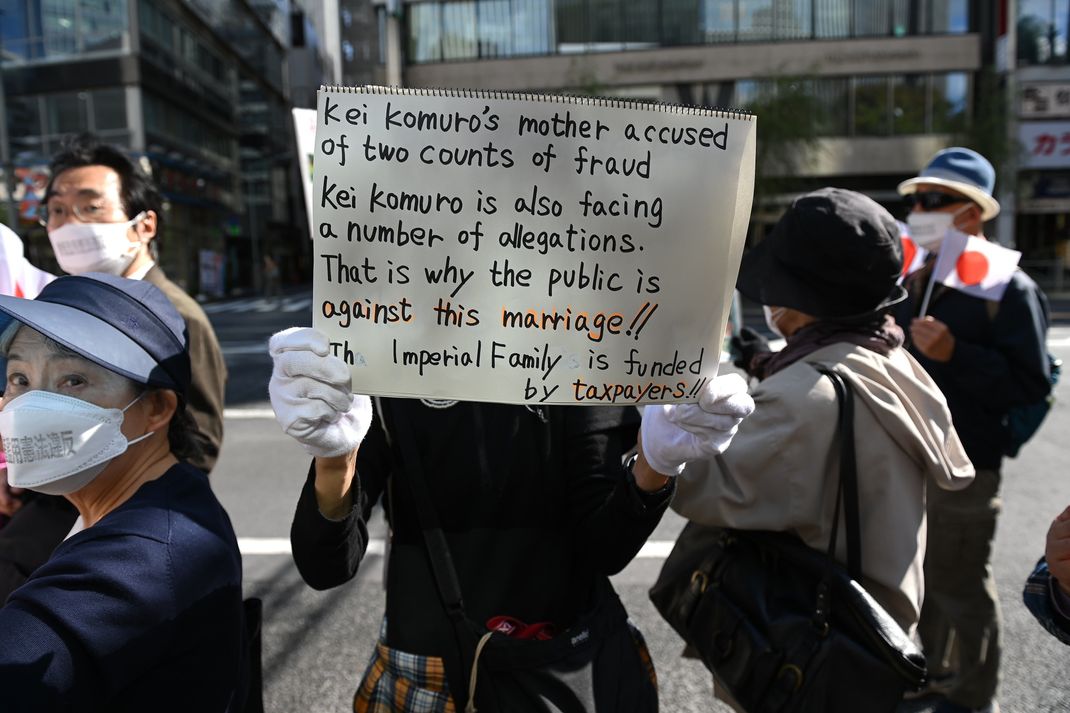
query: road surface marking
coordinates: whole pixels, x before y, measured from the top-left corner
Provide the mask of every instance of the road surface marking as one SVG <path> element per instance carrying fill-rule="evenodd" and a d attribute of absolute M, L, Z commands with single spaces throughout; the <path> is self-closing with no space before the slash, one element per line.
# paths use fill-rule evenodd
<path fill-rule="evenodd" d="M 242 555 L 291 555 L 291 550 L 289 538 L 255 537 L 239 537 L 238 542 L 239 548 Z M 663 559 L 667 557 L 675 542 L 671 540 L 652 540 L 645 543 L 636 558 L 653 559 Z M 382 556 L 385 552 L 385 540 L 380 538 L 372 538 L 368 544 L 367 553 Z"/>
<path fill-rule="evenodd" d="M 229 408 L 224 410 L 223 414 L 225 419 L 274 419 L 274 411 L 270 408 Z"/>

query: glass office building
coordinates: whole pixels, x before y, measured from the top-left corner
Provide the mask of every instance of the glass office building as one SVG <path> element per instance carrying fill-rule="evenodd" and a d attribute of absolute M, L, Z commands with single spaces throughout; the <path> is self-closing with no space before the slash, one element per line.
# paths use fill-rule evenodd
<path fill-rule="evenodd" d="M 308 251 L 302 201 L 295 191 L 292 136 L 286 75 L 291 13 L 289 0 L 5 0 L 0 37 L 10 155 L 20 215 L 18 227 L 38 265 L 52 266 L 46 238 L 33 219 L 48 160 L 68 135 L 87 130 L 124 149 L 150 170 L 166 201 L 158 244 L 162 267 L 193 294 L 253 286 L 259 257 L 269 251 L 285 262 Z"/>
<path fill-rule="evenodd" d="M 982 68 L 993 63 L 998 4 L 973 0 L 412 0 L 394 4 L 371 0 L 379 10 L 379 82 L 386 76 L 390 40 L 400 45 L 402 84 L 414 87 L 455 87 L 606 95 L 681 104 L 749 108 L 787 86 L 808 96 L 809 116 L 802 117 L 819 135 L 809 160 L 797 164 L 778 195 L 765 195 L 755 213 L 772 222 L 792 193 L 830 184 L 862 190 L 901 214 L 905 208 L 895 192 L 896 184 L 915 173 L 935 151 L 949 144 L 968 127 L 975 110 L 976 88 Z M 399 21 L 389 22 L 388 7 Z"/>

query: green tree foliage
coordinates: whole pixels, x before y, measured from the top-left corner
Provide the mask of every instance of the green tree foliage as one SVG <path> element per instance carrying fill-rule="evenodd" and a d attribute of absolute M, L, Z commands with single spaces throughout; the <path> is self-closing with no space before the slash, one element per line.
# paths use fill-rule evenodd
<path fill-rule="evenodd" d="M 992 68 L 987 67 L 975 77 L 973 112 L 969 122 L 955 135 L 954 143 L 975 150 L 987 158 L 993 164 L 998 176 L 1009 176 L 1013 174 L 1020 149 L 1018 142 L 1009 135 L 1008 120 L 1012 109 L 1005 82 Z"/>
<path fill-rule="evenodd" d="M 756 170 L 753 208 L 757 213 L 776 195 L 792 189 L 793 179 L 810 160 L 817 147 L 818 137 L 824 133 L 823 128 L 838 121 L 837 117 L 828 116 L 811 90 L 809 81 L 796 78 L 781 78 L 764 83 L 757 96 L 746 108 L 757 116 Z"/>

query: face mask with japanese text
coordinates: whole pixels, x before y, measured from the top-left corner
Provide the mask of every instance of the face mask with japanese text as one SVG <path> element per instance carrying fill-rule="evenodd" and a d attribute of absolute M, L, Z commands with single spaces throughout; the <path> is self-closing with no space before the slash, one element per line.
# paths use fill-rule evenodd
<path fill-rule="evenodd" d="M 146 216 L 143 211 L 129 221 L 118 223 L 83 223 L 69 222 L 47 233 L 60 266 L 66 273 L 76 275 L 88 272 L 100 272 L 121 277 L 133 260 L 141 246 L 128 238 L 128 229 Z"/>
<path fill-rule="evenodd" d="M 0 413 L 0 432 L 7 461 L 7 477 L 9 485 L 51 495 L 65 495 L 77 491 L 93 480 L 113 459 L 126 451 L 129 446 L 151 436 L 151 432 L 128 442 L 121 430 L 125 412 L 137 399 L 122 409 L 106 408 L 69 396 L 35 389 L 6 402 Z"/>

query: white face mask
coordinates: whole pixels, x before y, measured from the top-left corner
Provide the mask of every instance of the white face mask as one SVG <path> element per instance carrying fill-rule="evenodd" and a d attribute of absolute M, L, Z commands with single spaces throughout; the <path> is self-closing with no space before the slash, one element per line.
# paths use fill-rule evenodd
<path fill-rule="evenodd" d="M 907 222 L 910 232 L 910 236 L 918 245 L 934 252 L 938 251 L 948 231 L 954 228 L 954 221 L 967 205 L 953 213 L 935 212 L 912 212 L 907 215 Z"/>
<path fill-rule="evenodd" d="M 784 334 L 777 325 L 777 320 L 784 314 L 784 308 L 778 307 L 774 309 L 767 305 L 763 305 L 763 309 L 767 326 L 773 333 L 779 337 L 784 338 Z"/>
<path fill-rule="evenodd" d="M 91 482 L 113 459 L 126 451 L 129 446 L 151 436 L 151 432 L 128 442 L 121 430 L 125 412 L 138 398 L 122 409 L 106 408 L 72 397 L 35 389 L 6 402 L 0 414 L 0 433 L 6 454 L 8 485 L 24 488 L 51 495 L 63 495 L 75 492 Z"/>
<path fill-rule="evenodd" d="M 142 243 L 129 241 L 128 229 L 146 216 L 143 211 L 129 221 L 121 223 L 85 223 L 69 222 L 47 233 L 60 266 L 66 273 L 74 275 L 90 272 L 100 272 L 117 276 L 122 276 L 140 249 Z"/>

